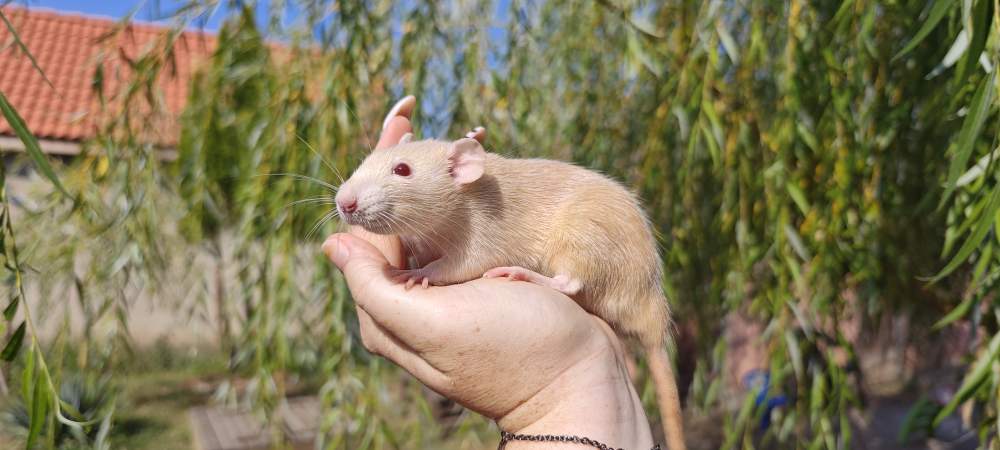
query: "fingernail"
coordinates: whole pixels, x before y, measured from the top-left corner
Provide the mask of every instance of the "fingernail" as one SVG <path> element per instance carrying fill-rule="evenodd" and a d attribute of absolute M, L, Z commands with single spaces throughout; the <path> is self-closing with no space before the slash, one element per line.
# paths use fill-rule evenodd
<path fill-rule="evenodd" d="M 330 260 L 341 269 L 345 266 L 350 256 L 349 244 L 339 236 L 334 235 L 327 239 L 321 247 Z"/>
<path fill-rule="evenodd" d="M 474 128 L 473 127 L 472 131 L 468 132 L 465 137 L 475 139 L 477 139 L 477 136 L 485 136 L 485 128 L 481 126 L 478 126 Z"/>
<path fill-rule="evenodd" d="M 404 104 L 411 96 L 404 96 L 403 98 L 397 101 L 386 116 L 383 122 L 382 129 L 383 131 L 387 127 L 390 120 L 397 115 Z"/>

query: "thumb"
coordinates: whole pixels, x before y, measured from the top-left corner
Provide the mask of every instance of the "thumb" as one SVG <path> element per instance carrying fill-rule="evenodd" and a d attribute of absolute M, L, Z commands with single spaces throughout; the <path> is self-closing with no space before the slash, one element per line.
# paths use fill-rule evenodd
<path fill-rule="evenodd" d="M 352 280 L 364 279 L 373 281 L 381 279 L 387 281 L 386 271 L 389 267 L 389 263 L 381 251 L 365 240 L 347 233 L 338 233 L 328 237 L 322 246 L 323 251 L 331 261 L 338 267 L 348 280 L 348 283 L 353 285 Z"/>
<path fill-rule="evenodd" d="M 381 251 L 362 238 L 346 233 L 330 235 L 321 248 L 328 257 L 343 273 L 355 302 L 370 315 L 373 320 L 403 341 L 407 342 L 427 334 L 427 324 L 439 323 L 441 316 L 440 308 L 435 308 L 432 295 L 421 289 L 406 291 L 401 284 L 393 282 L 388 274 L 392 268 Z"/>

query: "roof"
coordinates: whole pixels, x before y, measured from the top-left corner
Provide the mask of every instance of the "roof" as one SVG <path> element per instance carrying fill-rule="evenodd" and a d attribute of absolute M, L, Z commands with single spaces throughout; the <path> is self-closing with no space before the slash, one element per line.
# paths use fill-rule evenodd
<path fill-rule="evenodd" d="M 25 120 L 30 130 L 40 139 L 79 142 L 95 136 L 100 122 L 98 97 L 92 86 L 97 65 L 103 64 L 103 91 L 107 97 L 119 92 L 129 78 L 129 66 L 125 58 L 134 59 L 153 46 L 169 27 L 138 23 L 123 25 L 114 19 L 56 12 L 51 10 L 7 6 L 1 8 L 54 87 L 49 86 L 14 42 L 12 34 L 0 25 L 0 89 Z M 175 44 L 175 67 L 163 71 L 158 81 L 168 115 L 155 128 L 159 131 L 151 138 L 154 144 L 166 147 L 175 145 L 178 138 L 177 119 L 186 102 L 189 82 L 198 63 L 209 58 L 216 45 L 216 37 L 212 34 L 196 31 L 184 31 Z M 0 137 L 13 135 L 9 124 L 0 117 Z"/>

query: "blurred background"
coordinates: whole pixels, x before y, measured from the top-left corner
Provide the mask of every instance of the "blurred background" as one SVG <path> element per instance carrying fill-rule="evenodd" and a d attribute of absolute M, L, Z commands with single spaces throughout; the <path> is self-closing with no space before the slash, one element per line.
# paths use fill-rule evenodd
<path fill-rule="evenodd" d="M 3 156 L 0 227 L 3 252 L 0 387 L 2 448 L 255 449 L 495 448 L 499 431 L 487 421 L 436 397 L 403 372 L 361 348 L 352 302 L 337 271 L 318 252 L 323 238 L 341 226 L 330 214 L 331 189 L 370 151 L 387 108 L 406 93 L 418 95 L 417 136 L 453 138 L 480 124 L 490 130 L 486 148 L 501 155 L 554 157 L 607 173 L 640 194 L 658 231 L 677 331 L 676 356 L 691 448 L 971 448 L 1000 449 L 1000 302 L 996 297 L 1000 268 L 1000 176 L 997 77 L 1000 6 L 996 0 L 848 1 L 347 1 L 328 0 L 87 2 L 63 1 L 0 2 L 0 148 Z M 637 387 L 655 423 L 654 394 L 643 371 Z"/>

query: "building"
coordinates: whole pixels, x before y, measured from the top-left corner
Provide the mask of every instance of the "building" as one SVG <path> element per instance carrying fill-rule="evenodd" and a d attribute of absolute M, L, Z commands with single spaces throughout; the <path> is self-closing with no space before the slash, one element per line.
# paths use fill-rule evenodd
<path fill-rule="evenodd" d="M 46 76 L 41 75 L 17 44 L 12 33 L 0 23 L 0 90 L 20 114 L 37 138 L 43 151 L 53 155 L 74 155 L 81 151 L 81 143 L 96 136 L 104 109 L 96 88 L 99 82 L 104 94 L 105 105 L 113 103 L 130 74 L 130 62 L 145 52 L 156 48 L 157 42 L 170 28 L 166 26 L 146 23 L 125 24 L 111 18 L 59 12 L 47 9 L 6 6 L 1 9 Z M 192 30 L 181 33 L 174 47 L 173 65 L 162 72 L 157 82 L 167 114 L 153 129 L 158 130 L 149 139 L 169 158 L 180 136 L 177 121 L 186 101 L 190 79 L 198 64 L 208 59 L 216 45 L 216 35 Z M 0 115 L 0 152 L 23 151 L 23 146 L 6 121 Z"/>

